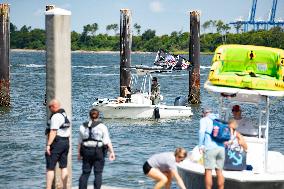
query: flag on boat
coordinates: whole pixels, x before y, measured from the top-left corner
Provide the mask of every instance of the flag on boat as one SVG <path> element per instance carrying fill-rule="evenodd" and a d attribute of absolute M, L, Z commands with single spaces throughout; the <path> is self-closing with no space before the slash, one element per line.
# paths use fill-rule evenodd
<path fill-rule="evenodd" d="M 161 49 L 157 52 L 156 57 L 154 63 L 154 65 L 161 66 L 165 69 L 174 70 L 183 70 L 188 69 L 191 64 L 190 63 L 190 62 L 180 55 L 175 55 L 168 53 Z"/>

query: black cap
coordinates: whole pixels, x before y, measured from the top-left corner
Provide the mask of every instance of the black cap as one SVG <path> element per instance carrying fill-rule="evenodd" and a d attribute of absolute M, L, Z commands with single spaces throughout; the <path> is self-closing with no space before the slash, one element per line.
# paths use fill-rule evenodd
<path fill-rule="evenodd" d="M 157 77 L 153 77 L 152 81 L 157 81 Z"/>

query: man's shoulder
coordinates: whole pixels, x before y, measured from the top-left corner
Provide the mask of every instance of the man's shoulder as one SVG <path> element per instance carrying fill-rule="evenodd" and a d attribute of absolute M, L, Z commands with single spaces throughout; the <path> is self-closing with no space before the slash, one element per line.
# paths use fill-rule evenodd
<path fill-rule="evenodd" d="M 209 116 L 205 116 L 207 117 L 203 117 L 199 120 L 202 122 L 207 121 L 211 121 L 209 120 L 213 121 L 212 120 Z"/>
<path fill-rule="evenodd" d="M 58 112 L 54 114 L 53 114 L 51 118 L 52 119 L 65 119 L 64 115 L 62 113 Z"/>

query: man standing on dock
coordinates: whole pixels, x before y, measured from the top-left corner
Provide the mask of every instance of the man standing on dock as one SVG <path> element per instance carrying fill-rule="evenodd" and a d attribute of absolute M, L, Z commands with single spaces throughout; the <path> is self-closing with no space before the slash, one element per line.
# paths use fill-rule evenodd
<path fill-rule="evenodd" d="M 216 142 L 216 141 L 212 139 L 211 135 L 208 133 L 211 133 L 213 129 L 213 119 L 217 118 L 217 116 L 216 115 L 211 113 L 213 111 L 209 108 L 205 108 L 202 110 L 203 116 L 204 117 L 200 119 L 199 140 L 199 147 L 200 151 L 204 152 L 204 156 L 205 178 L 205 188 L 207 189 L 211 189 L 213 185 L 212 172 L 213 169 L 215 169 L 217 177 L 217 181 L 218 189 L 224 189 L 224 177 L 222 173 L 223 168 L 225 159 L 225 153 L 224 144 L 221 142 Z"/>
<path fill-rule="evenodd" d="M 48 122 L 48 127 L 46 131 L 47 139 L 46 151 L 45 155 L 46 159 L 46 170 L 47 168 L 46 177 L 46 189 L 51 189 L 54 177 L 54 173 L 55 167 L 57 162 L 59 162 L 59 167 L 61 170 L 61 177 L 63 185 L 63 189 L 67 188 L 68 173 L 67 166 L 67 158 L 69 150 L 69 146 L 70 128 L 70 123 L 64 110 L 65 109 L 61 109 L 59 101 L 54 99 L 49 102 L 48 107 L 52 114 Z"/>

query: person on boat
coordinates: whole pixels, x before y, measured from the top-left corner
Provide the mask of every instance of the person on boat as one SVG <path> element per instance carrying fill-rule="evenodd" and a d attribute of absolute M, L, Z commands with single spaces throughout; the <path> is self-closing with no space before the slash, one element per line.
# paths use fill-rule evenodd
<path fill-rule="evenodd" d="M 112 144 L 107 127 L 103 123 L 99 121 L 99 112 L 96 108 L 92 108 L 89 113 L 90 120 L 83 123 L 80 127 L 79 132 L 78 155 L 78 160 L 83 159 L 82 169 L 82 173 L 79 179 L 79 189 L 87 189 L 88 179 L 93 167 L 94 169 L 94 173 L 95 177 L 94 184 L 94 189 L 100 189 L 102 182 L 102 174 L 104 166 L 105 160 L 105 156 L 109 150 L 109 160 L 115 160 L 115 155 Z"/>
<path fill-rule="evenodd" d="M 257 123 L 251 120 L 253 119 L 249 119 L 242 117 L 242 111 L 240 106 L 239 105 L 235 105 L 232 107 L 232 111 L 233 117 L 236 121 L 238 126 L 236 130 L 242 134 L 242 135 L 249 136 L 257 136 L 258 134 L 258 129 L 256 127 Z"/>
<path fill-rule="evenodd" d="M 228 122 L 228 125 L 230 129 L 231 133 L 231 137 L 229 141 L 224 143 L 226 144 L 225 145 L 232 147 L 230 148 L 235 148 L 242 147 L 246 152 L 248 147 L 246 142 L 241 134 L 236 130 L 238 126 L 237 123 L 238 122 L 234 119 L 230 119 Z"/>
<path fill-rule="evenodd" d="M 216 172 L 218 189 L 224 189 L 224 177 L 222 171 L 224 166 L 225 154 L 225 150 L 224 145 L 222 142 L 218 142 L 212 139 L 210 134 L 208 133 L 211 133 L 213 129 L 213 119 L 217 118 L 216 114 L 212 114 L 212 110 L 209 108 L 205 108 L 202 110 L 203 116 L 204 117 L 200 119 L 199 138 L 199 146 L 200 152 L 204 154 L 205 179 L 205 188 L 207 189 L 211 189 L 213 185 L 212 172 L 213 168 Z"/>
<path fill-rule="evenodd" d="M 152 82 L 151 89 L 151 93 L 150 100 L 152 101 L 152 105 L 156 105 L 160 104 L 160 85 L 157 80 L 157 77 L 153 77 Z"/>
<path fill-rule="evenodd" d="M 178 173 L 176 163 L 178 163 L 182 161 L 186 158 L 187 154 L 187 151 L 183 148 L 177 148 L 174 153 L 172 152 L 165 152 L 157 154 L 155 154 L 148 159 L 144 164 L 143 166 L 143 170 L 144 174 L 158 182 L 154 185 L 154 189 L 159 189 L 164 187 L 164 185 L 166 189 L 170 189 L 172 179 L 174 176 L 177 182 L 177 183 L 181 189 L 186 189 L 186 188 L 182 179 Z"/>
<path fill-rule="evenodd" d="M 68 173 L 67 164 L 67 158 L 69 150 L 69 139 L 71 131 L 70 130 L 70 122 L 66 114 L 64 109 L 62 109 L 59 101 L 53 98 L 48 104 L 49 109 L 52 113 L 50 118 L 48 121 L 48 126 L 46 130 L 47 140 L 45 156 L 46 160 L 46 189 L 51 189 L 54 177 L 54 173 L 55 167 L 57 162 L 59 162 L 59 167 L 61 170 L 61 179 L 63 184 L 63 188 L 67 188 Z"/>
<path fill-rule="evenodd" d="M 122 96 L 118 97 L 117 100 L 118 103 L 125 103 L 125 102 L 127 103 L 131 101 L 131 91 L 130 87 L 124 86 L 122 86 Z"/>

